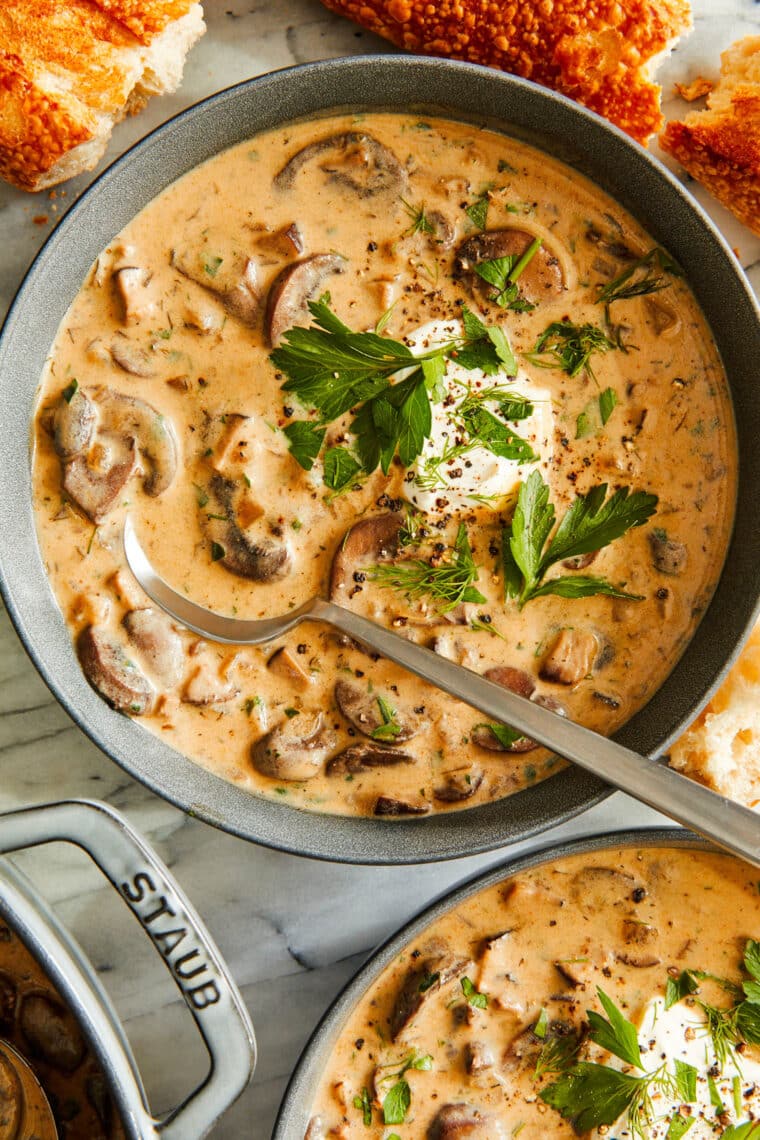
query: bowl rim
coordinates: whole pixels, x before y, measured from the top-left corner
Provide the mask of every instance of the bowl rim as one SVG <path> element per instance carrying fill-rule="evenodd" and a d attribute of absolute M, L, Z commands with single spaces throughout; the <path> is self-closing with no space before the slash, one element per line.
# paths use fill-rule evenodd
<path fill-rule="evenodd" d="M 550 840 L 516 856 L 512 855 L 444 891 L 384 940 L 373 950 L 332 1000 L 310 1035 L 299 1056 L 282 1097 L 273 1129 L 272 1140 L 292 1140 L 305 1134 L 317 1083 L 325 1069 L 323 1058 L 328 1055 L 345 1023 L 377 979 L 405 947 L 433 923 L 465 901 L 514 875 L 568 856 L 594 853 L 605 850 L 642 847 L 705 851 L 741 861 L 683 828 L 655 826 L 577 836 L 556 844 Z"/>
<path fill-rule="evenodd" d="M 467 63 L 389 53 L 319 61 L 258 76 L 199 101 L 150 133 L 109 166 L 66 214 L 34 260 L 12 304 L 0 336 L 0 392 L 12 388 L 0 430 L 0 447 L 9 459 L 0 468 L 0 587 L 11 619 L 36 668 L 71 718 L 101 749 L 132 776 L 186 812 L 241 837 L 294 854 L 351 863 L 400 864 L 464 857 L 502 847 L 568 820 L 608 796 L 610 789 L 588 773 L 567 769 L 507 798 L 461 811 L 437 813 L 417 820 L 388 821 L 310 812 L 246 792 L 186 758 L 105 704 L 81 675 L 63 619 L 52 598 L 37 544 L 30 495 L 28 402 L 35 397 L 41 367 L 25 383 L 26 404 L 13 388 L 24 354 L 45 353 L 54 338 L 39 330 L 59 323 L 76 290 L 63 306 L 56 300 L 57 274 L 73 276 L 65 257 L 75 250 L 79 285 L 95 254 L 161 189 L 198 164 L 199 158 L 177 148 L 194 146 L 206 158 L 251 135 L 247 121 L 256 117 L 258 131 L 307 115 L 312 104 L 325 114 L 360 105 L 409 111 L 408 88 L 438 97 L 414 102 L 413 107 L 493 127 L 498 119 L 505 133 L 519 137 L 541 130 L 558 150 L 565 144 L 560 131 L 574 129 L 584 142 L 572 142 L 586 162 L 603 167 L 625 157 L 645 181 L 661 188 L 691 235 L 709 250 L 726 295 L 735 302 L 752 340 L 751 314 L 760 358 L 760 311 L 722 235 L 669 171 L 614 126 L 561 95 L 512 76 Z M 697 697 L 674 693 L 669 678 L 645 708 L 616 735 L 624 744 L 661 754 L 713 692 L 737 656 L 760 605 L 757 587 L 723 598 L 720 627 L 708 641 L 698 631 L 675 670 L 694 683 L 682 685 Z M 748 576 L 760 561 L 760 537 L 740 550 L 740 565 Z M 695 641 L 714 655 L 718 644 L 719 665 L 707 669 L 694 656 Z M 665 714 L 669 727 L 665 735 L 653 722 Z M 753 430 L 751 409 L 746 409 L 745 430 Z M 755 485 L 760 487 L 760 460 L 753 469 Z M 503 103 L 521 122 L 509 121 Z M 26 496 L 19 511 L 19 487 Z M 363 103 L 351 93 L 364 93 Z"/>

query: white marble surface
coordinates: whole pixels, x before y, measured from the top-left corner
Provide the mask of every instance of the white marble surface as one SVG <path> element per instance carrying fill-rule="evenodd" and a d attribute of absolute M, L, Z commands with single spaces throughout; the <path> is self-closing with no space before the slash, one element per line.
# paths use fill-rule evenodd
<path fill-rule="evenodd" d="M 268 1137 L 285 1081 L 312 1026 L 370 948 L 426 902 L 453 883 L 498 860 L 496 854 L 445 865 L 408 868 L 356 868 L 315 863 L 254 847 L 186 817 L 125 776 L 69 721 L 35 673 L 4 614 L 0 624 L 0 808 L 78 795 L 101 797 L 121 810 L 151 839 L 202 912 L 240 984 L 257 1026 L 260 1057 L 254 1084 L 212 1133 L 219 1140 Z M 167 974 L 126 912 L 77 851 L 61 846 L 20 858 L 90 954 L 115 1001 L 133 1043 L 155 1109 L 162 1110 L 179 1101 L 204 1071 L 204 1056 Z M 209 33 L 191 55 L 181 92 L 151 105 L 142 115 L 116 128 L 108 155 L 113 158 L 146 131 L 203 96 L 247 77 L 299 61 L 386 49 L 387 45 L 324 10 L 317 0 L 205 0 Z M 30 197 L 3 185 L 0 196 L 0 313 L 4 312 L 29 262 L 56 220 L 90 181 L 82 176 L 55 196 Z M 755 0 L 694 0 L 696 27 L 659 73 L 667 94 L 673 81 L 715 72 L 718 52 L 743 34 L 760 32 L 760 4 Z M 658 821 L 660 816 L 617 794 L 595 810 L 540 840 Z M 734 246 L 756 289 L 760 290 L 760 242 L 704 193 L 697 194 Z"/>

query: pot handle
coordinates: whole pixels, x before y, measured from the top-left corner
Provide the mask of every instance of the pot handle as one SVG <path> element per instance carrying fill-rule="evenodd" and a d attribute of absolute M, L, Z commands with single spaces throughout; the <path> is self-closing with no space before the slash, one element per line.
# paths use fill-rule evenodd
<path fill-rule="evenodd" d="M 123 898 L 161 955 L 182 994 L 209 1053 L 211 1065 L 206 1079 L 180 1106 L 151 1123 L 162 1140 L 200 1140 L 226 1108 L 241 1094 L 252 1076 L 256 1059 L 256 1043 L 252 1024 L 237 988 L 199 915 L 153 851 L 118 813 L 99 801 L 73 800 L 27 808 L 0 816 L 0 852 L 4 853 L 59 840 L 72 842 L 86 851 Z"/>

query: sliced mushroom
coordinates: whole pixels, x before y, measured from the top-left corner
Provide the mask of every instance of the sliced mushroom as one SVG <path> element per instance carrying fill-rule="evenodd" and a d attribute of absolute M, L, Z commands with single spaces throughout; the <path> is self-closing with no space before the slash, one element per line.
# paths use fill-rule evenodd
<path fill-rule="evenodd" d="M 572 878 L 570 885 L 570 892 L 572 899 L 583 908 L 595 913 L 612 906 L 628 905 L 631 894 L 640 886 L 631 874 L 614 868 L 601 866 L 588 866 L 578 871 Z"/>
<path fill-rule="evenodd" d="M 451 248 L 456 238 L 456 231 L 454 226 L 444 214 L 437 210 L 433 210 L 424 214 L 433 232 L 428 235 L 430 244 L 445 250 Z"/>
<path fill-rule="evenodd" d="M 150 469 L 143 481 L 143 488 L 147 494 L 155 497 L 163 493 L 171 484 L 176 474 L 178 462 L 178 449 L 172 424 L 166 417 L 151 405 L 141 399 L 106 388 L 100 388 L 94 395 L 99 408 L 102 428 L 135 439 L 141 455 L 147 460 Z"/>
<path fill-rule="evenodd" d="M 616 953 L 616 961 L 637 968 L 650 968 L 660 964 L 661 958 L 652 952 L 651 945 L 658 937 L 658 930 L 650 924 L 633 918 L 625 918 L 622 925 L 623 935 L 627 948 Z"/>
<path fill-rule="evenodd" d="M 267 668 L 272 672 L 282 677 L 301 690 L 307 689 L 311 683 L 311 677 L 302 667 L 287 647 L 281 647 L 267 660 Z"/>
<path fill-rule="evenodd" d="M 97 411 L 92 400 L 78 387 L 69 399 L 62 395 L 55 408 L 52 419 L 52 427 L 55 450 L 62 460 L 67 461 L 87 450 L 93 440 L 97 423 Z"/>
<path fill-rule="evenodd" d="M 576 570 L 584 569 L 593 563 L 600 551 L 592 551 L 572 558 L 566 559 L 562 561 L 562 566 L 567 569 Z"/>
<path fill-rule="evenodd" d="M 345 600 L 352 583 L 354 574 L 363 566 L 393 558 L 397 552 L 399 533 L 404 523 L 404 516 L 397 512 L 373 516 L 360 520 L 347 531 L 334 556 L 330 575 L 330 599 L 337 601 Z"/>
<path fill-rule="evenodd" d="M 575 958 L 555 960 L 553 964 L 562 978 L 574 988 L 584 988 L 592 982 L 597 973 L 597 966 L 585 956 Z"/>
<path fill-rule="evenodd" d="M 494 293 L 494 287 L 485 281 L 475 272 L 474 267 L 482 262 L 508 257 L 521 257 L 535 239 L 534 235 L 523 230 L 510 228 L 478 234 L 466 239 L 458 248 L 455 259 L 455 265 L 458 272 L 468 283 L 470 288 L 486 300 L 491 300 Z M 542 244 L 519 277 L 519 289 L 529 302 L 536 303 L 552 295 L 561 295 L 564 290 L 564 281 L 559 259 Z"/>
<path fill-rule="evenodd" d="M 626 261 L 632 260 L 637 256 L 632 249 L 623 242 L 617 239 L 612 234 L 606 237 L 595 226 L 591 225 L 586 230 L 586 240 L 590 243 L 598 246 L 605 250 L 611 256 L 619 260 Z"/>
<path fill-rule="evenodd" d="M 644 302 L 652 325 L 656 334 L 671 339 L 678 334 L 682 326 L 681 318 L 677 310 L 661 298 L 645 297 Z"/>
<path fill-rule="evenodd" d="M 657 528 L 648 534 L 653 566 L 661 573 L 671 576 L 680 575 L 686 567 L 687 559 L 687 548 L 683 543 L 670 539 L 663 530 Z"/>
<path fill-rule="evenodd" d="M 154 360 L 146 350 L 124 336 L 117 336 L 110 345 L 110 354 L 114 362 L 125 372 L 140 377 L 148 378 L 156 375 Z"/>
<path fill-rule="evenodd" d="M 417 960 L 405 977 L 394 1003 L 390 1020 L 391 1038 L 395 1041 L 403 1031 L 410 1027 L 420 1010 L 435 997 L 451 982 L 470 970 L 473 964 L 470 959 L 458 957 L 452 952 L 448 943 L 441 939 L 435 939 L 426 949 L 423 957 Z"/>
<path fill-rule="evenodd" d="M 87 455 L 79 454 L 65 464 L 62 482 L 63 490 L 95 524 L 100 524 L 116 504 L 124 488 L 137 469 L 137 453 L 134 438 L 99 432 L 95 443 Z"/>
<path fill-rule="evenodd" d="M 497 666 L 487 670 L 484 675 L 489 680 L 523 697 L 531 698 L 535 690 L 535 681 L 526 671 L 510 666 Z M 526 736 L 521 736 L 511 744 L 504 744 L 487 724 L 477 724 L 471 732 L 472 741 L 488 751 L 518 753 L 527 752 L 537 747 L 536 742 Z"/>
<path fill-rule="evenodd" d="M 19 1018 L 19 1025 L 32 1053 L 43 1058 L 48 1064 L 67 1074 L 73 1073 L 80 1065 L 85 1055 L 85 1043 L 74 1017 L 63 1005 L 59 1005 L 44 994 L 31 993 L 25 996 L 22 1002 Z"/>
<path fill-rule="evenodd" d="M 97 691 L 117 710 L 140 716 L 151 711 L 154 698 L 153 687 L 132 661 L 127 656 L 122 646 L 106 630 L 89 627 L 81 633 L 77 643 L 78 658 L 88 680 Z"/>
<path fill-rule="evenodd" d="M 481 1113 L 478 1109 L 464 1102 L 445 1105 L 438 1111 L 427 1132 L 427 1140 L 502 1140 L 505 1134 L 501 1124 L 495 1117 Z"/>
<path fill-rule="evenodd" d="M 264 232 L 257 239 L 256 243 L 258 247 L 274 252 L 283 257 L 291 257 L 295 254 L 301 255 L 305 248 L 303 236 L 297 223 L 293 222 L 273 232 Z"/>
<path fill-rule="evenodd" d="M 213 237 L 207 234 L 207 244 L 198 248 L 184 249 L 173 249 L 170 263 L 183 275 L 217 296 L 229 313 L 244 324 L 252 327 L 257 323 L 261 309 L 262 295 L 258 280 L 258 272 L 256 262 L 240 249 L 234 249 L 221 256 L 210 253 Z M 226 248 L 230 242 L 222 239 L 220 248 Z"/>
<path fill-rule="evenodd" d="M 393 152 L 372 136 L 363 132 L 350 131 L 326 137 L 309 144 L 294 154 L 275 177 L 273 184 L 277 190 L 284 191 L 292 187 L 296 177 L 306 165 L 319 158 L 319 167 L 327 176 L 328 183 L 343 185 L 363 199 L 383 193 L 402 193 L 406 184 L 406 171 Z"/>
<path fill-rule="evenodd" d="M 311 714 L 300 714 L 291 718 L 287 718 L 254 744 L 252 750 L 252 761 L 257 770 L 270 777 L 290 781 L 307 780 L 317 775 L 328 755 L 335 745 L 335 737 L 327 725 L 322 712 Z"/>
<path fill-rule="evenodd" d="M 340 752 L 328 762 L 326 770 L 328 776 L 354 774 L 385 767 L 413 764 L 416 760 L 412 755 L 399 749 L 372 742 L 356 744 Z"/>
<path fill-rule="evenodd" d="M 258 581 L 270 581 L 281 577 L 289 571 L 291 560 L 290 552 L 286 543 L 273 541 L 265 537 L 259 539 L 249 536 L 238 521 L 239 509 L 245 494 L 245 488 L 242 482 L 230 480 L 217 473 L 211 477 L 209 489 L 215 500 L 216 509 L 212 514 L 224 516 L 220 518 L 207 518 L 207 530 L 212 541 L 217 543 L 223 551 L 220 561 L 225 568 L 242 577 Z"/>
<path fill-rule="evenodd" d="M 541 679 L 565 685 L 573 686 L 578 684 L 592 673 L 599 648 L 597 637 L 590 630 L 563 628 L 558 635 L 549 653 L 541 665 L 540 673 Z"/>
<path fill-rule="evenodd" d="M 217 664 L 204 661 L 197 668 L 186 684 L 182 697 L 183 702 L 199 707 L 206 707 L 226 703 L 239 695 L 239 690 L 229 681 L 220 676 Z"/>
<path fill-rule="evenodd" d="M 334 694 L 337 705 L 344 717 L 363 735 L 390 744 L 402 743 L 410 739 L 426 726 L 420 715 L 409 709 L 399 709 L 396 699 L 387 699 L 347 680 L 340 679 L 335 685 Z M 381 700 L 387 701 L 387 706 L 393 709 L 393 720 L 388 723 L 382 709 Z"/>
<path fill-rule="evenodd" d="M 170 688 L 178 682 L 183 671 L 184 661 L 183 643 L 179 635 L 174 631 L 165 615 L 151 608 L 130 610 L 124 617 L 122 623 L 127 633 L 129 640 L 141 654 L 147 666 L 164 688 Z"/>
<path fill-rule="evenodd" d="M 332 253 L 314 254 L 304 260 L 287 266 L 278 274 L 269 290 L 265 318 L 265 331 L 271 345 L 277 348 L 285 331 L 297 325 L 310 325 L 311 319 L 307 301 L 313 296 L 327 276 L 344 273 L 346 261 L 342 256 Z"/>
<path fill-rule="evenodd" d="M 493 1070 L 496 1058 L 490 1045 L 480 1041 L 472 1041 L 467 1043 L 465 1054 L 465 1066 L 469 1075 L 478 1075 Z"/>
<path fill-rule="evenodd" d="M 145 268 L 134 266 L 124 266 L 115 270 L 113 277 L 115 287 L 123 308 L 125 324 L 133 324 L 153 316 L 156 310 L 156 304 L 149 287 L 153 274 Z"/>
<path fill-rule="evenodd" d="M 479 788 L 482 783 L 483 775 L 482 769 L 475 765 L 470 765 L 441 773 L 440 782 L 434 789 L 434 797 L 440 801 L 448 803 L 460 802 L 471 798 Z"/>
<path fill-rule="evenodd" d="M 403 799 L 399 797 L 384 794 L 377 797 L 373 809 L 373 814 L 379 817 L 412 815 L 416 816 L 428 814 L 431 809 L 430 804 L 426 801 L 418 799 Z"/>

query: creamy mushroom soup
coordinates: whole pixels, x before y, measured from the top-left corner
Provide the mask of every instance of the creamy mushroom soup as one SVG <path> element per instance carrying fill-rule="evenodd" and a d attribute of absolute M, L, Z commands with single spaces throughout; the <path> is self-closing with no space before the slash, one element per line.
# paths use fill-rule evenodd
<path fill-rule="evenodd" d="M 366 992 L 345 1023 L 319 1083 L 305 1140 L 391 1140 L 487 1140 L 569 1138 L 575 1135 L 641 1140 L 725 1138 L 746 1140 L 756 1132 L 737 1127 L 760 1118 L 760 1034 L 760 900 L 753 870 L 730 857 L 688 850 L 642 848 L 569 856 L 518 874 L 467 899 L 412 940 Z"/>
<path fill-rule="evenodd" d="M 245 142 L 189 173 L 150 204 L 99 257 L 61 326 L 43 377 L 34 434 L 34 495 L 40 543 L 51 583 L 88 679 L 107 701 L 189 757 L 249 791 L 321 811 L 395 817 L 469 806 L 507 795 L 545 777 L 558 762 L 519 733 L 485 718 L 323 626 L 305 624 L 267 648 L 220 648 L 178 628 L 153 608 L 125 568 L 120 534 L 128 511 L 158 572 L 189 597 L 224 614 L 251 618 L 284 613 L 319 592 L 560 713 L 607 733 L 631 716 L 669 674 L 712 595 L 729 536 L 735 491 L 735 438 L 725 376 L 705 322 L 678 267 L 620 207 L 585 179 L 545 154 L 494 132 L 436 119 L 370 114 L 299 123 Z"/>

